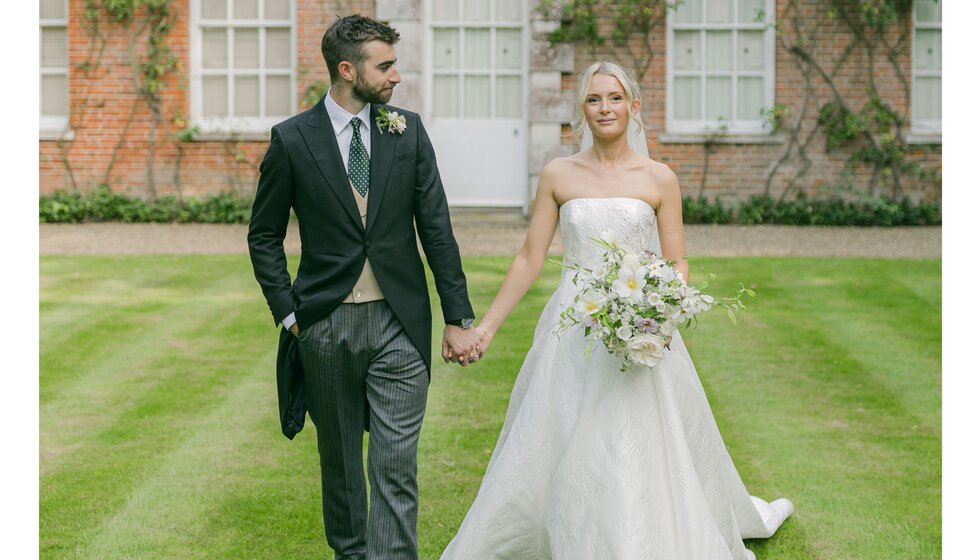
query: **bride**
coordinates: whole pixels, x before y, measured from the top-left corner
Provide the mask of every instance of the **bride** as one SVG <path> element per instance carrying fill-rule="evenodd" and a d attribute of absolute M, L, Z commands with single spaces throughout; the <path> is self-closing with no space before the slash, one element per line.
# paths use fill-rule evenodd
<path fill-rule="evenodd" d="M 530 349 L 515 384 L 503 427 L 477 497 L 442 559 L 671 560 L 754 559 L 741 539 L 770 537 L 794 509 L 787 499 L 766 502 L 747 493 L 721 438 L 693 364 L 678 333 L 658 365 L 620 372 L 619 361 L 599 346 L 585 359 L 586 338 L 572 329 L 555 335 L 560 312 L 575 296 L 568 269 L 539 320 Z M 511 265 L 496 298 L 477 327 L 483 352 L 540 272 L 557 225 L 561 225 L 566 261 L 589 266 L 601 257 L 601 249 L 590 239 L 611 231 L 622 245 L 637 254 L 647 248 L 675 262 L 675 269 L 687 279 L 680 192 L 675 174 L 665 165 L 648 158 L 639 115 L 640 100 L 637 84 L 617 65 L 601 61 L 590 66 L 582 76 L 575 121 L 576 132 L 591 136 L 595 144 L 572 156 L 551 161 L 542 170 L 526 241 Z"/>

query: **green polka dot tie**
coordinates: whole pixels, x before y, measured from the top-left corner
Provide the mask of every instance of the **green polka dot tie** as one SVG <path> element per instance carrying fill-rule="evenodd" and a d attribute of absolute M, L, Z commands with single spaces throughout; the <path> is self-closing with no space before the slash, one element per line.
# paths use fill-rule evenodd
<path fill-rule="evenodd" d="M 362 141 L 360 128 L 361 122 L 359 118 L 355 117 L 351 121 L 353 136 L 350 146 L 348 164 L 348 176 L 358 193 L 363 197 L 367 195 L 370 179 L 370 162 L 368 154 Z"/>

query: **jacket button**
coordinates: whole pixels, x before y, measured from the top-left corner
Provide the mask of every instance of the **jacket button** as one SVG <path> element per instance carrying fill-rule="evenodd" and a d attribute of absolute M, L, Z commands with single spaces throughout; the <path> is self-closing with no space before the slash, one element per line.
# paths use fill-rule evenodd
<path fill-rule="evenodd" d="M 368 248 L 372 247 L 371 246 L 371 241 L 369 240 L 368 239 L 365 243 L 365 247 Z"/>

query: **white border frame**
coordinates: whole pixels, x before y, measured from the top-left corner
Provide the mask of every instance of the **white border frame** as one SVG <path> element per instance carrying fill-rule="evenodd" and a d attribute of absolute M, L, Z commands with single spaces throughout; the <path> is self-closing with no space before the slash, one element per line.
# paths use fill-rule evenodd
<path fill-rule="evenodd" d="M 297 57 L 296 0 L 289 0 L 290 16 L 288 20 L 264 20 L 265 0 L 257 0 L 259 17 L 255 20 L 236 20 L 232 18 L 233 0 L 226 0 L 226 20 L 207 20 L 199 17 L 202 0 L 190 0 L 189 6 L 190 14 L 189 52 L 191 72 L 190 89 L 191 123 L 199 127 L 202 139 L 212 139 L 231 138 L 252 139 L 257 135 L 267 136 L 274 125 L 295 114 L 297 105 Z M 265 67 L 265 33 L 259 33 L 259 69 L 244 71 L 243 75 L 255 75 L 259 77 L 259 113 L 265 112 L 265 76 L 288 76 L 290 85 L 290 101 L 289 114 L 259 117 L 203 117 L 203 77 L 207 75 L 225 75 L 230 77 L 227 92 L 228 111 L 234 111 L 234 78 L 237 71 L 230 66 L 223 71 L 211 71 L 203 69 L 203 36 L 202 29 L 210 22 L 214 22 L 213 27 L 234 28 L 248 27 L 257 29 L 289 27 L 290 32 L 290 67 L 288 72 L 276 71 L 269 72 Z M 227 33 L 229 56 L 233 56 L 233 34 Z"/>
<path fill-rule="evenodd" d="M 70 39 L 68 32 L 69 11 L 70 7 L 68 0 L 63 0 L 65 17 L 61 19 L 43 19 L 39 18 L 38 50 L 39 86 L 38 96 L 39 103 L 39 130 L 41 140 L 58 139 L 70 135 L 69 127 L 71 110 Z M 68 66 L 62 67 L 41 67 L 42 36 L 44 27 L 64 27 L 66 34 L 66 47 L 65 58 Z M 43 89 L 42 78 L 46 75 L 53 75 L 64 76 L 66 80 L 66 89 L 65 93 L 68 115 L 63 116 L 43 115 L 40 111 L 43 107 Z"/>
<path fill-rule="evenodd" d="M 938 77 L 942 81 L 942 67 L 937 71 L 928 71 L 918 70 L 915 58 L 916 52 L 916 32 L 921 29 L 942 31 L 942 4 L 940 0 L 940 22 L 918 22 L 914 3 L 911 11 L 912 29 L 911 54 L 911 86 L 909 111 L 910 117 L 910 131 L 913 136 L 925 136 L 941 139 L 942 129 L 942 118 L 936 119 L 916 119 L 915 114 L 915 86 L 917 77 Z M 940 104 L 942 104 L 942 96 L 940 92 Z M 916 3 L 924 0 L 915 0 Z"/>
<path fill-rule="evenodd" d="M 736 68 L 727 75 L 733 77 L 732 84 L 733 91 L 737 91 L 737 78 L 742 75 L 763 77 L 764 85 L 765 107 L 771 109 L 775 104 L 775 33 L 773 24 L 775 16 L 775 0 L 766 0 L 766 16 L 762 29 L 758 23 L 737 23 L 739 0 L 732 0 L 733 17 L 737 20 L 733 23 L 715 24 L 711 23 L 689 24 L 675 24 L 675 10 L 668 10 L 666 24 L 667 28 L 665 51 L 667 62 L 665 66 L 666 132 L 670 134 L 695 134 L 706 135 L 716 132 L 722 124 L 727 127 L 727 133 L 738 135 L 767 135 L 772 133 L 769 124 L 762 115 L 756 120 L 737 120 L 723 121 L 703 119 L 695 120 L 676 120 L 673 115 L 674 79 L 674 33 L 677 28 L 702 31 L 719 30 L 739 31 L 744 30 L 764 31 L 763 47 L 765 68 L 762 72 L 748 73 L 740 73 Z M 733 34 L 733 65 L 737 60 L 737 34 Z M 702 64 L 700 71 L 703 89 L 707 74 Z M 702 58 L 705 54 L 705 34 L 702 32 Z M 702 2 L 703 14 L 707 9 L 707 0 L 695 0 Z M 706 99 L 706 92 L 702 91 L 702 110 Z"/>

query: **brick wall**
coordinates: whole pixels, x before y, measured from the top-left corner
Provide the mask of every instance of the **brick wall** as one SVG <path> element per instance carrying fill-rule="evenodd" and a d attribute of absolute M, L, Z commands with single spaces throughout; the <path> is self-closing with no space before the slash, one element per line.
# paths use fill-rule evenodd
<path fill-rule="evenodd" d="M 685 196 L 698 195 L 704 177 L 704 194 L 710 198 L 739 199 L 764 192 L 768 180 L 772 196 L 780 196 L 799 174 L 791 194 L 799 189 L 811 195 L 822 188 L 846 185 L 845 168 L 850 152 L 840 148 L 827 154 L 823 129 L 816 131 L 806 150 L 809 165 L 793 148 L 785 162 L 778 167 L 770 180 L 770 173 L 790 147 L 790 131 L 802 116 L 801 142 L 813 133 L 821 105 L 834 98 L 831 89 L 813 72 L 811 98 L 805 106 L 806 77 L 777 35 L 775 63 L 775 100 L 792 110 L 780 132 L 768 143 L 723 143 L 714 145 L 708 163 L 708 173 L 704 175 L 705 146 L 701 144 L 679 143 L 662 138 L 666 124 L 666 104 L 665 91 L 667 23 L 651 34 L 654 57 L 640 85 L 643 93 L 642 117 L 648 129 L 648 146 L 652 157 L 667 164 L 676 172 Z M 790 24 L 792 16 L 798 15 L 802 31 L 815 38 L 815 61 L 830 73 L 854 37 L 840 19 L 830 17 L 827 4 L 816 0 L 776 0 L 776 16 L 786 24 L 781 40 L 791 43 L 797 36 Z M 868 60 L 861 49 L 855 48 L 836 71 L 834 82 L 849 107 L 857 112 L 867 100 Z M 902 115 L 908 114 L 907 90 L 882 48 L 872 60 L 875 83 L 882 98 Z M 613 60 L 633 71 L 624 48 L 600 48 L 594 57 L 589 47 L 577 45 L 575 53 L 575 74 L 563 76 L 563 87 L 570 99 L 574 99 L 579 73 L 597 59 Z M 941 188 L 937 181 L 919 178 L 909 174 L 903 178 L 902 191 L 914 199 L 935 199 L 941 197 Z M 895 59 L 906 80 L 911 80 L 911 21 L 906 21 L 887 37 L 894 44 L 905 29 L 904 47 Z M 941 171 L 941 145 L 913 145 L 907 159 L 922 162 L 927 170 Z M 851 182 L 855 191 L 867 192 L 871 177 L 871 168 L 859 165 Z M 607 37 L 612 21 L 604 18 L 601 23 Z M 632 47 L 639 50 L 642 39 L 635 36 Z M 791 5 L 800 6 L 800 12 L 794 12 Z M 887 180 L 881 187 L 890 187 Z"/>
<path fill-rule="evenodd" d="M 69 0 L 70 125 L 72 140 L 40 141 L 40 191 L 44 193 L 76 187 L 84 192 L 104 183 L 116 190 L 143 197 L 149 194 L 147 163 L 152 118 L 146 103 L 136 94 L 128 54 L 129 29 L 105 20 L 98 23 L 107 42 L 101 52 L 92 50 L 92 35 L 84 18 L 85 0 Z M 774 142 L 758 144 L 715 144 L 704 175 L 705 145 L 667 142 L 660 139 L 665 127 L 665 27 L 652 34 L 654 57 L 641 85 L 644 94 L 643 113 L 651 156 L 670 165 L 676 172 L 686 195 L 697 195 L 704 177 L 704 195 L 732 199 L 762 193 L 768 180 L 771 194 L 779 197 L 798 174 L 797 187 L 811 194 L 824 185 L 843 185 L 847 150 L 825 153 L 823 132 L 817 129 L 806 151 L 809 164 L 794 151 L 770 178 L 770 171 L 789 148 L 789 130 L 802 115 L 801 140 L 811 136 L 820 106 L 833 96 L 817 75 L 812 75 L 812 97 L 804 108 L 805 77 L 792 55 L 776 41 L 776 102 L 784 104 L 793 112 Z M 172 121 L 175 114 L 190 115 L 189 72 L 190 0 L 173 0 L 178 21 L 167 42 L 180 61 L 180 68 L 167 82 L 163 95 L 162 115 L 153 144 L 155 185 L 158 194 L 197 194 L 234 190 L 248 194 L 255 188 L 258 166 L 268 142 L 260 137 L 237 141 L 175 141 L 172 134 L 182 127 Z M 300 110 L 308 86 L 329 81 L 319 49 L 322 32 L 337 16 L 355 13 L 374 15 L 374 0 L 296 0 L 297 72 L 297 105 Z M 817 0 L 799 0 L 801 20 L 816 38 L 815 56 L 818 63 L 829 70 L 853 38 L 841 22 L 828 18 L 825 4 Z M 858 109 L 866 100 L 867 62 L 857 49 L 838 67 L 835 83 L 852 108 Z M 878 91 L 900 113 L 907 112 L 906 90 L 884 53 L 873 60 Z M 587 47 L 575 49 L 574 70 L 561 76 L 566 100 L 574 97 L 578 73 L 595 59 Z M 938 182 L 906 177 L 902 190 L 914 198 L 936 199 L 942 195 Z M 925 162 L 926 169 L 941 170 L 941 146 L 914 146 L 909 159 Z M 906 47 L 896 60 L 908 81 L 911 72 L 910 43 L 906 37 Z M 866 190 L 871 170 L 860 167 L 852 182 L 858 190 Z M 790 0 L 777 0 L 777 18 L 788 18 Z M 598 52 L 598 57 L 627 62 L 609 49 Z M 791 28 L 785 38 L 792 40 Z"/>
<path fill-rule="evenodd" d="M 84 192 L 105 183 L 115 190 L 138 196 L 149 196 L 147 155 L 151 142 L 151 110 L 137 93 L 130 64 L 128 42 L 133 30 L 103 18 L 98 23 L 106 44 L 100 55 L 100 41 L 92 50 L 93 36 L 84 18 L 85 0 L 69 0 L 69 92 L 71 140 L 41 140 L 40 145 L 40 191 L 44 193 L 76 187 Z M 189 79 L 190 0 L 173 0 L 173 10 L 178 16 L 177 25 L 168 36 L 168 46 L 180 60 L 178 71 L 167 80 L 162 96 L 162 118 L 152 143 L 155 185 L 159 195 L 178 194 L 192 195 L 234 190 L 244 193 L 254 192 L 259 163 L 268 145 L 267 140 L 255 138 L 238 141 L 197 141 L 178 143 L 172 135 L 183 127 L 173 121 L 175 114 L 190 116 Z M 300 102 L 307 88 L 318 81 L 328 83 L 328 76 L 320 51 L 320 40 L 325 29 L 337 16 L 355 13 L 373 16 L 374 2 L 370 0 L 322 2 L 315 0 L 296 0 L 297 74 L 297 107 L 305 110 Z M 179 158 L 179 180 L 175 175 Z"/>

